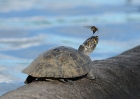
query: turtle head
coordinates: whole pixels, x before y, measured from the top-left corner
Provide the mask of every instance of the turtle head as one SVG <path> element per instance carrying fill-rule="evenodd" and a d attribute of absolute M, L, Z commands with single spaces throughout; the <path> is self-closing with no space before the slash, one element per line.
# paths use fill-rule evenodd
<path fill-rule="evenodd" d="M 79 51 L 85 54 L 86 55 L 87 55 L 91 54 L 94 50 L 97 44 L 98 44 L 98 40 L 99 40 L 98 36 L 92 36 L 86 40 L 81 46 L 80 44 L 78 51 Z"/>

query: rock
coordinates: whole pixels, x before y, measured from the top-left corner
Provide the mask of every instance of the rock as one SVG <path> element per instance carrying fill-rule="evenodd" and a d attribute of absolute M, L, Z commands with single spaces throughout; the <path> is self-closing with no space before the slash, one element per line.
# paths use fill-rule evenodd
<path fill-rule="evenodd" d="M 31 83 L 12 91 L 5 94 L 0 97 L 0 99 L 140 99 L 140 46 L 138 46 L 121 54 L 114 57 L 103 60 L 99 60 L 93 61 L 93 66 L 92 70 L 96 76 L 96 80 L 90 80 L 85 78 L 78 80 L 74 81 L 74 84 L 72 85 L 69 84 L 56 81 L 52 82 L 42 81 L 38 81 Z"/>

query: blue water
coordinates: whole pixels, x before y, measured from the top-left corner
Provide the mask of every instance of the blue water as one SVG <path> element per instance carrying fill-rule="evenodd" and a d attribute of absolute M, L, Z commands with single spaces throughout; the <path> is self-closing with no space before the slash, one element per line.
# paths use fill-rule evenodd
<path fill-rule="evenodd" d="M 140 44 L 140 33 L 139 35 L 140 27 L 140 0 L 114 0 L 110 1 L 104 0 L 76 0 L 78 1 L 72 0 L 58 0 L 60 1 L 52 0 L 0 0 L 0 79 L 0 95 L 25 84 L 22 84 L 27 76 L 28 75 L 21 73 L 21 70 L 28 66 L 38 55 L 44 51 L 54 47 L 62 45 L 65 46 L 69 46 L 73 47 L 77 49 L 88 37 L 92 36 L 92 32 L 90 29 L 83 27 L 85 26 L 96 25 L 100 30 L 94 34 L 99 36 L 99 42 L 94 52 L 89 56 L 94 60 L 98 60 L 107 58 L 112 57 L 123 52 Z"/>

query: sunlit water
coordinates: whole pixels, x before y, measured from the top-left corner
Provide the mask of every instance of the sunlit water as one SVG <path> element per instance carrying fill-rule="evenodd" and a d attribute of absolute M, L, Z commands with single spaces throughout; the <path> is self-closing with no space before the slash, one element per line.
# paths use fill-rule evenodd
<path fill-rule="evenodd" d="M 59 1 L 53 0 L 0 0 L 0 79 L 0 95 L 8 91 L 20 86 L 24 85 L 23 83 L 27 75 L 22 73 L 21 74 L 21 70 L 28 66 L 31 62 L 34 59 L 41 53 L 44 51 L 54 47 L 63 45 L 64 46 L 70 46 L 77 49 L 88 37 L 92 36 L 92 31 L 84 26 L 93 25 L 97 26 L 100 30 L 94 34 L 99 36 L 99 43 L 94 52 L 90 56 L 92 60 L 98 60 L 107 58 L 112 57 L 123 52 L 124 51 L 134 47 L 140 44 L 140 33 L 139 35 L 140 27 L 140 0 L 115 0 L 107 2 L 107 0 L 76 0 L 78 1 L 72 0 L 66 0 L 68 1 L 63 0 Z"/>

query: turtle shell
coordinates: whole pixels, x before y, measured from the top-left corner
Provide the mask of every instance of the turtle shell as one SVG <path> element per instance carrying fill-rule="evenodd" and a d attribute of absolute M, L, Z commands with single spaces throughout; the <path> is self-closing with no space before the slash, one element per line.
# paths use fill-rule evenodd
<path fill-rule="evenodd" d="M 22 71 L 22 72 L 32 76 L 35 77 L 45 77 L 62 78 L 69 78 L 78 77 L 87 74 L 89 72 L 90 66 L 92 62 L 89 56 L 85 55 L 77 50 L 73 48 L 69 47 L 61 46 L 47 51 L 38 56 L 29 66 Z"/>

